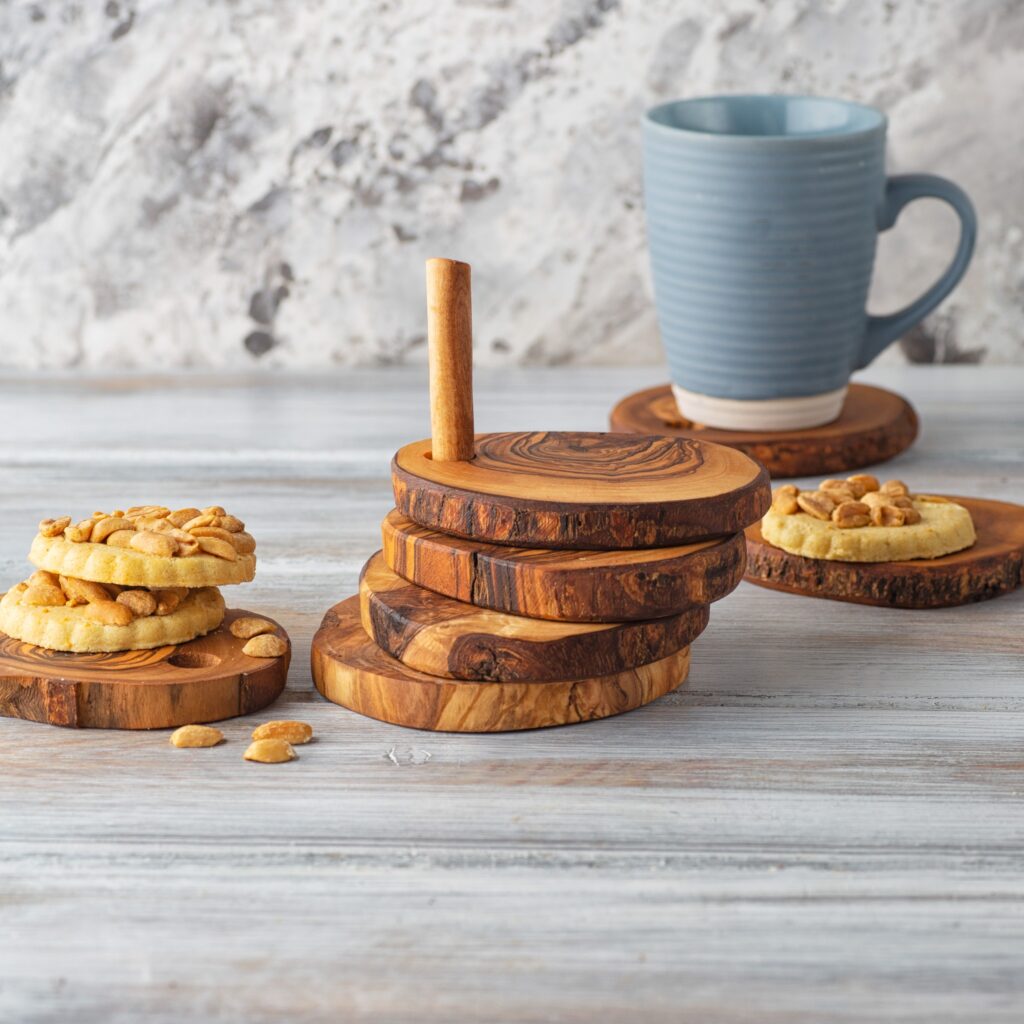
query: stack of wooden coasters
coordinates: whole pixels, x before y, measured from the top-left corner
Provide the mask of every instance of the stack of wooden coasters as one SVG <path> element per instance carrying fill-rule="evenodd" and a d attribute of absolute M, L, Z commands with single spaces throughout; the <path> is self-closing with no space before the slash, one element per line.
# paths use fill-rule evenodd
<path fill-rule="evenodd" d="M 330 609 L 312 644 L 312 668 L 317 687 L 328 699 L 372 717 L 403 725 L 446 731 L 490 732 L 558 725 L 601 718 L 638 707 L 678 687 L 688 675 L 691 643 L 707 625 L 710 605 L 737 586 L 745 566 L 744 528 L 762 517 L 772 499 L 764 467 L 735 449 L 691 439 L 599 433 L 531 432 L 473 435 L 469 266 L 449 260 L 430 260 L 427 268 L 432 438 L 407 445 L 395 455 L 392 470 L 396 507 L 383 522 L 383 547 L 364 566 L 359 593 Z"/>

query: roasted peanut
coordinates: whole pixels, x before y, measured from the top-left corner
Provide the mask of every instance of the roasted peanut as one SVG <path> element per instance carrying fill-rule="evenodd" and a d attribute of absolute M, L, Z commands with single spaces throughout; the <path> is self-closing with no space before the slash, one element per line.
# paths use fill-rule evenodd
<path fill-rule="evenodd" d="M 879 487 L 879 491 L 884 494 L 893 495 L 908 495 L 909 491 L 905 483 L 897 479 L 893 479 L 885 482 Z"/>
<path fill-rule="evenodd" d="M 206 748 L 215 746 L 223 741 L 224 735 L 218 728 L 202 725 L 185 725 L 175 730 L 171 735 L 169 740 L 170 744 L 178 748 Z"/>
<path fill-rule="evenodd" d="M 826 479 L 820 483 L 818 490 L 828 492 L 835 489 L 846 490 L 850 490 L 850 485 L 846 480 L 834 479 Z"/>
<path fill-rule="evenodd" d="M 132 519 L 145 518 L 158 519 L 166 517 L 170 514 L 170 509 L 164 506 L 152 505 L 145 506 L 136 506 L 129 509 L 125 514 L 125 518 Z"/>
<path fill-rule="evenodd" d="M 169 588 L 156 590 L 152 592 L 156 600 L 156 606 L 155 613 L 160 616 L 171 614 L 178 608 L 184 596 L 176 589 Z"/>
<path fill-rule="evenodd" d="M 53 586 L 59 585 L 60 578 L 57 574 L 44 570 L 36 570 L 30 574 L 25 582 L 28 586 L 40 584 L 42 585 Z"/>
<path fill-rule="evenodd" d="M 106 543 L 109 547 L 126 548 L 130 548 L 132 540 L 136 535 L 134 529 L 121 529 L 113 532 L 106 539 Z"/>
<path fill-rule="evenodd" d="M 823 482 L 820 488 L 821 492 L 826 494 L 838 505 L 845 502 L 858 500 L 854 489 L 846 481 L 831 480 Z"/>
<path fill-rule="evenodd" d="M 187 541 L 191 539 L 191 534 L 171 524 L 169 520 L 165 518 L 154 522 L 146 528 L 152 532 L 160 533 L 171 537 L 178 541 Z"/>
<path fill-rule="evenodd" d="M 261 634 L 248 640 L 242 649 L 243 653 L 250 657 L 263 658 L 279 657 L 288 650 L 288 644 L 284 639 L 274 634 Z"/>
<path fill-rule="evenodd" d="M 276 627 L 273 623 L 265 619 L 253 616 L 244 616 L 233 621 L 229 627 L 231 634 L 237 638 L 248 639 L 262 634 L 274 632 Z"/>
<path fill-rule="evenodd" d="M 64 535 L 67 540 L 75 543 L 86 542 L 90 540 L 94 522 L 95 521 L 90 519 L 81 521 L 77 524 L 68 526 L 64 531 Z"/>
<path fill-rule="evenodd" d="M 271 738 L 257 740 L 251 743 L 243 755 L 246 760 L 264 763 L 281 763 L 295 759 L 297 755 L 290 743 L 283 739 Z"/>
<path fill-rule="evenodd" d="M 858 498 L 862 497 L 865 493 L 877 491 L 879 488 L 879 482 L 875 476 L 868 474 L 857 474 L 847 478 L 847 482 L 854 487 L 855 491 L 859 488 L 861 492 Z"/>
<path fill-rule="evenodd" d="M 177 544 L 176 555 L 183 557 L 189 557 L 198 554 L 200 550 L 197 540 L 193 539 L 187 540 L 179 540 L 175 543 Z"/>
<path fill-rule="evenodd" d="M 858 501 L 845 501 L 834 509 L 831 517 L 833 522 L 840 528 L 852 528 L 866 526 L 870 524 L 870 509 L 868 505 Z"/>
<path fill-rule="evenodd" d="M 194 537 L 213 537 L 221 539 L 228 543 L 232 542 L 232 534 L 226 530 L 216 526 L 200 526 L 192 529 L 188 535 Z"/>
<path fill-rule="evenodd" d="M 143 514 L 130 520 L 138 531 L 144 531 L 161 532 L 168 529 L 176 529 L 163 515 L 155 515 Z"/>
<path fill-rule="evenodd" d="M 237 533 L 242 531 L 246 528 L 244 522 L 232 515 L 219 515 L 217 518 L 218 520 L 216 525 L 231 533 Z"/>
<path fill-rule="evenodd" d="M 232 533 L 231 536 L 232 543 L 236 550 L 240 554 L 249 554 L 255 551 L 256 545 L 255 539 L 247 532 L 242 531 L 237 533 Z"/>
<path fill-rule="evenodd" d="M 180 528 L 189 531 L 197 527 L 208 526 L 213 525 L 215 517 L 207 513 L 202 513 L 187 522 Z"/>
<path fill-rule="evenodd" d="M 200 549 L 203 552 L 228 561 L 236 561 L 238 553 L 232 543 L 216 537 L 200 536 L 196 538 Z"/>
<path fill-rule="evenodd" d="M 131 548 L 146 554 L 164 557 L 173 556 L 177 548 L 177 542 L 168 535 L 146 531 L 135 533 L 130 543 Z"/>
<path fill-rule="evenodd" d="M 183 508 L 170 513 L 167 518 L 175 527 L 184 528 L 185 524 L 201 515 L 201 511 L 196 508 Z"/>
<path fill-rule="evenodd" d="M 860 500 L 870 507 L 880 507 L 891 503 L 888 495 L 884 495 L 877 491 L 866 492 Z"/>
<path fill-rule="evenodd" d="M 226 514 L 225 509 L 218 505 L 210 506 L 202 509 L 202 513 L 214 516 L 222 516 Z"/>
<path fill-rule="evenodd" d="M 95 521 L 92 530 L 91 539 L 92 543 L 104 543 L 112 533 L 123 530 L 134 530 L 133 524 L 119 516 L 109 516 Z"/>
<path fill-rule="evenodd" d="M 303 745 L 309 742 L 313 736 L 313 730 L 311 726 L 303 722 L 292 720 L 277 720 L 264 723 L 256 728 L 251 735 L 254 741 L 269 739 L 282 739 L 293 745 Z"/>
<path fill-rule="evenodd" d="M 121 592 L 116 598 L 117 602 L 129 608 L 134 617 L 141 618 L 155 614 L 157 606 L 157 600 L 150 591 L 143 589 L 129 589 Z"/>
<path fill-rule="evenodd" d="M 61 534 L 71 523 L 71 516 L 65 516 L 55 519 L 51 518 L 43 519 L 39 524 L 38 531 L 41 536 L 49 538 L 55 537 Z"/>
<path fill-rule="evenodd" d="M 73 605 L 85 604 L 100 601 L 111 601 L 111 595 L 107 587 L 100 583 L 64 576 L 59 577 L 59 583 L 69 602 Z"/>
<path fill-rule="evenodd" d="M 920 512 L 912 506 L 901 510 L 904 512 L 904 525 L 913 525 L 919 523 L 922 517 Z"/>
<path fill-rule="evenodd" d="M 87 617 L 106 625 L 121 626 L 129 625 L 133 620 L 133 614 L 127 606 L 112 600 L 90 602 L 83 606 L 83 614 Z"/>
<path fill-rule="evenodd" d="M 898 495 L 890 495 L 888 503 L 898 508 L 909 509 L 913 508 L 913 501 L 909 496 L 896 494 Z"/>
<path fill-rule="evenodd" d="M 906 510 L 890 505 L 872 507 L 870 515 L 872 524 L 876 526 L 896 527 L 903 526 L 906 520 Z"/>
<path fill-rule="evenodd" d="M 798 489 L 793 485 L 783 485 L 774 492 L 771 506 L 772 510 L 781 515 L 790 515 L 799 511 L 799 506 L 797 501 Z"/>
<path fill-rule="evenodd" d="M 67 603 L 63 590 L 57 584 L 39 583 L 28 585 L 21 597 L 21 603 L 34 606 L 63 606 Z"/>
<path fill-rule="evenodd" d="M 796 498 L 800 509 L 816 518 L 823 520 L 829 520 L 833 509 L 836 504 L 830 496 L 820 491 L 802 493 Z"/>

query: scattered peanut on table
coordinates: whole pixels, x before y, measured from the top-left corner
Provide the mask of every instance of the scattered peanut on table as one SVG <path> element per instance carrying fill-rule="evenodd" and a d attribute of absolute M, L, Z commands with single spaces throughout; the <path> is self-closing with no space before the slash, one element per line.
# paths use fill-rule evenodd
<path fill-rule="evenodd" d="M 313 736 L 313 730 L 311 726 L 304 722 L 292 720 L 277 720 L 264 723 L 256 728 L 251 735 L 254 741 L 269 739 L 282 739 L 294 745 L 302 745 L 310 742 Z"/>
<path fill-rule="evenodd" d="M 224 735 L 220 730 L 214 727 L 203 725 L 192 724 L 180 727 L 173 732 L 170 738 L 171 745 L 180 748 L 205 748 L 217 745 L 223 741 Z"/>
<path fill-rule="evenodd" d="M 296 759 L 297 756 L 291 744 L 284 739 L 276 738 L 254 740 L 244 752 L 244 759 L 261 763 L 280 763 Z"/>

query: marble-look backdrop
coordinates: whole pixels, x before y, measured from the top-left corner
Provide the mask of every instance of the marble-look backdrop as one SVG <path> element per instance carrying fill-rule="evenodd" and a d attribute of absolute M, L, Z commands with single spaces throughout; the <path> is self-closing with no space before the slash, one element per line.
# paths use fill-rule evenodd
<path fill-rule="evenodd" d="M 311 367 L 424 359 L 423 258 L 438 253 L 474 263 L 478 359 L 485 363 L 654 361 L 660 358 L 644 250 L 638 146 L 640 112 L 655 100 L 711 91 L 785 91 L 836 94 L 879 105 L 891 114 L 891 169 L 932 171 L 955 178 L 974 196 L 982 224 L 978 252 L 968 278 L 931 320 L 885 359 L 1024 362 L 1024 2 L 978 0 L 432 0 L 3 0 L 0 9 L 0 364 L 10 367 Z M 919 292 L 949 258 L 955 221 L 938 203 L 920 203 L 882 242 L 873 306 L 884 312 Z"/>

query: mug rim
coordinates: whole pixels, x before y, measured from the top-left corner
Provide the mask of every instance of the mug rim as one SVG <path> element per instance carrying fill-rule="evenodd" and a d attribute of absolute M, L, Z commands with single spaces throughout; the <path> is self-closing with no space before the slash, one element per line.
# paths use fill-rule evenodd
<path fill-rule="evenodd" d="M 666 101 L 648 108 L 644 115 L 645 126 L 675 137 L 679 136 L 736 145 L 790 145 L 803 142 L 812 143 L 854 139 L 885 131 L 888 121 L 886 114 L 876 107 L 843 98 L 802 93 L 722 93 L 688 97 Z M 871 123 L 848 130 L 825 129 L 791 134 L 746 134 L 710 131 L 684 126 L 669 125 L 655 118 L 657 114 L 681 107 L 692 107 L 712 101 L 746 101 L 750 100 L 796 100 L 818 104 L 834 105 L 857 111 L 870 117 Z"/>

